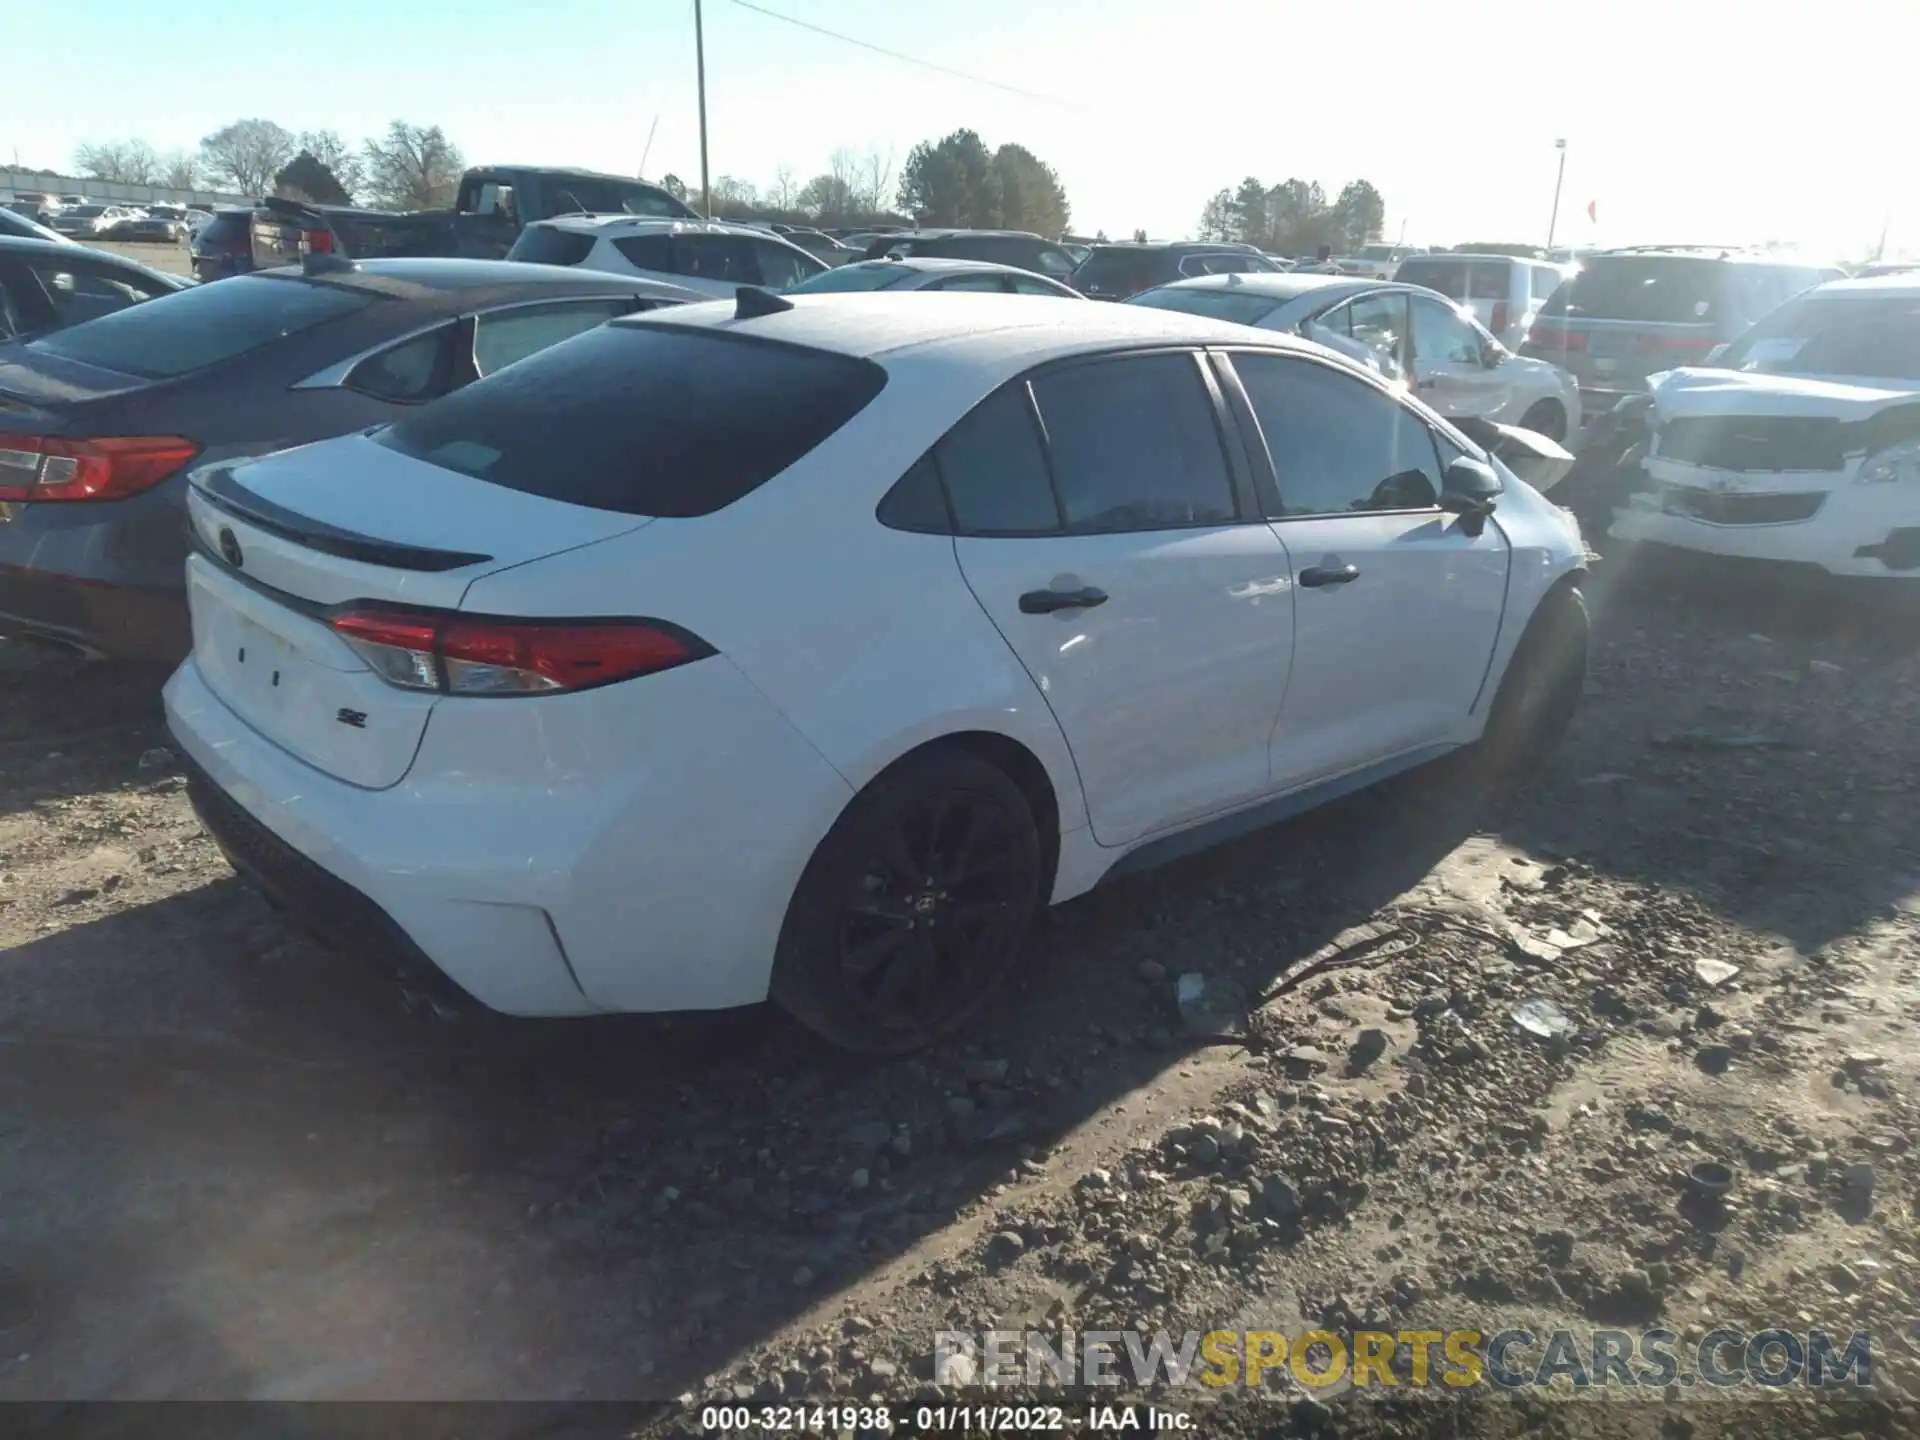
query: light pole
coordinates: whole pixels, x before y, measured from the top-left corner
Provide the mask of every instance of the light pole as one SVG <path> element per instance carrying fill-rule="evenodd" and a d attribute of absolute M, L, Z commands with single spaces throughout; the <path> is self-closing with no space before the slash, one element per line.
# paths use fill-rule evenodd
<path fill-rule="evenodd" d="M 1563 184 L 1566 159 L 1567 141 L 1563 138 L 1555 140 L 1555 146 L 1559 153 L 1558 167 L 1552 212 L 1547 240 L 1547 249 L 1552 250 L 1557 226 L 1557 219 Z M 703 123 L 703 145 L 704 143 L 704 121 Z"/>
<path fill-rule="evenodd" d="M 711 219 L 711 201 L 708 165 L 708 146 L 705 89 L 703 23 L 701 0 L 694 0 L 694 14 L 696 25 L 696 51 L 699 118 L 702 208 L 707 218 Z"/>

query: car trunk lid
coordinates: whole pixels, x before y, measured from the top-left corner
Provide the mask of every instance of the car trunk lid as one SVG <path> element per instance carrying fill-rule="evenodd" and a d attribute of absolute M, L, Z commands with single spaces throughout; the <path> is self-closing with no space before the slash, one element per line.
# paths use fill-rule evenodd
<path fill-rule="evenodd" d="M 195 549 L 187 568 L 196 666 L 215 695 L 266 739 L 329 775 L 371 789 L 394 785 L 408 770 L 438 695 L 389 685 L 328 622 L 329 616 L 358 602 L 453 611 L 476 578 L 641 528 L 649 519 L 574 506 L 491 485 L 421 462 L 357 436 L 310 446 L 250 463 L 195 472 L 188 501 Z"/>

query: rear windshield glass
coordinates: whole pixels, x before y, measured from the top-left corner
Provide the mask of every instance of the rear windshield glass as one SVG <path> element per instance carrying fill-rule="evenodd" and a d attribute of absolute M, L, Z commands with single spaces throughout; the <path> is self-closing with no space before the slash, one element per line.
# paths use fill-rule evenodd
<path fill-rule="evenodd" d="M 1456 301 L 1508 299 L 1510 266 L 1497 262 L 1474 262 L 1414 257 L 1403 262 L 1396 271 L 1395 281 L 1420 285 L 1443 294 Z"/>
<path fill-rule="evenodd" d="M 1166 259 L 1163 252 L 1097 248 L 1073 273 L 1073 283 L 1080 289 L 1097 289 L 1110 294 L 1130 294 L 1154 284 L 1165 273 Z"/>
<path fill-rule="evenodd" d="M 197 236 L 203 243 L 225 241 L 248 235 L 251 227 L 251 214 L 247 212 L 223 212 L 202 223 Z"/>
<path fill-rule="evenodd" d="M 1214 318 L 1235 323 L 1255 325 L 1279 305 L 1272 297 L 1249 294 L 1230 289 L 1165 287 L 1133 296 L 1128 303 Z"/>
<path fill-rule="evenodd" d="M 787 293 L 820 293 L 882 290 L 899 284 L 916 272 L 907 266 L 885 262 L 850 264 L 821 272 L 798 284 L 787 287 Z"/>
<path fill-rule="evenodd" d="M 508 253 L 507 258 L 514 261 L 565 266 L 578 265 L 587 258 L 595 243 L 593 236 L 548 226 L 534 225 L 525 228 Z"/>
<path fill-rule="evenodd" d="M 1725 264 L 1712 259 L 1672 256 L 1602 256 L 1589 259 L 1583 269 L 1551 298 L 1546 311 L 1581 318 L 1666 323 L 1701 323 L 1715 318 Z"/>
<path fill-rule="evenodd" d="M 239 357 L 276 341 L 365 308 L 378 297 L 363 291 L 282 276 L 243 276 L 177 291 L 29 342 L 35 350 L 146 379 L 167 379 Z"/>
<path fill-rule="evenodd" d="M 809 453 L 857 414 L 883 388 L 886 372 L 869 361 L 816 350 L 679 327 L 615 323 L 562 343 L 443 398 L 379 433 L 378 442 L 414 458 L 500 486 L 576 505 L 636 515 L 688 517 L 710 514 L 751 492 Z"/>
<path fill-rule="evenodd" d="M 1920 301 L 1879 301 L 1868 299 L 1812 298 L 1789 303 L 1750 328 L 1716 363 L 1729 369 L 1806 376 L 1920 380 Z"/>

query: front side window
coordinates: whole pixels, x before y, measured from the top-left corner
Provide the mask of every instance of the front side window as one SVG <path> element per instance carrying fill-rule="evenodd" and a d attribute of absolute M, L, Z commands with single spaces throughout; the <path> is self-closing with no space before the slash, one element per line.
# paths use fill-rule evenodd
<path fill-rule="evenodd" d="M 487 376 L 509 364 L 590 329 L 626 311 L 630 307 L 624 299 L 574 301 L 481 314 L 474 319 L 473 366 L 478 376 Z"/>
<path fill-rule="evenodd" d="M 1354 339 L 1364 344 L 1372 351 L 1387 374 L 1398 375 L 1402 369 L 1408 332 L 1407 297 L 1399 293 L 1385 293 L 1358 298 L 1346 307 L 1350 320 L 1350 333 Z"/>
<path fill-rule="evenodd" d="M 1481 361 L 1480 336 L 1463 318 L 1447 307 L 1427 298 L 1416 296 L 1412 300 L 1412 328 L 1415 356 L 1420 360 L 1440 364 L 1480 366 Z"/>
<path fill-rule="evenodd" d="M 1437 504 L 1442 477 L 1431 431 L 1415 414 L 1367 383 L 1306 359 L 1245 353 L 1231 356 L 1275 468 L 1281 502 L 1280 519 L 1431 508 Z"/>
<path fill-rule="evenodd" d="M 1042 374 L 1031 385 L 1046 432 L 1053 476 L 1067 529 L 1085 533 L 1232 524 L 1238 517 L 1212 398 L 1191 353 L 1171 353 L 1092 362 Z"/>

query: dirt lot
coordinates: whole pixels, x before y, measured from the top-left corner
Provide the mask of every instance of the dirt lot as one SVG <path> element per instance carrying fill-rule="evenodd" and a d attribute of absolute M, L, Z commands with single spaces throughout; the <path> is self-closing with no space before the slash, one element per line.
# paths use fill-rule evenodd
<path fill-rule="evenodd" d="M 1625 1407 L 1474 1394 L 1466 1409 L 1288 1392 L 1213 1406 L 1214 1433 L 1912 1434 L 1916 1367 L 1915 1093 L 1920 1081 L 1920 827 L 1913 622 L 1765 579 L 1662 587 L 1604 565 L 1592 590 L 1599 628 L 1588 703 L 1549 775 L 1524 795 L 1487 802 L 1448 766 L 1063 907 L 1033 941 L 1031 980 L 960 1049 L 879 1066 L 828 1055 L 772 1013 L 560 1023 L 445 1022 L 408 1008 L 372 970 L 312 948 L 236 882 L 187 809 L 148 681 L 0 646 L 0 1397 L 857 1397 L 925 1393 L 936 1328 L 1550 1329 L 1558 1325 L 1872 1331 L 1874 1403 L 1812 1418 L 1792 1388 L 1774 1406 L 1712 1404 L 1678 1384 Z M 1708 1160 L 1733 1172 L 1727 1207 L 1693 1205 L 1680 1178 Z M 1183 1014 L 1175 986 L 1192 973 L 1205 988 Z"/>
<path fill-rule="evenodd" d="M 183 276 L 192 275 L 190 252 L 184 242 L 174 244 L 97 241 L 88 243 L 94 248 L 125 257 L 162 273 Z"/>

